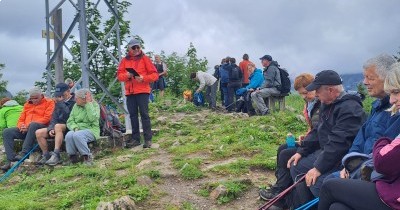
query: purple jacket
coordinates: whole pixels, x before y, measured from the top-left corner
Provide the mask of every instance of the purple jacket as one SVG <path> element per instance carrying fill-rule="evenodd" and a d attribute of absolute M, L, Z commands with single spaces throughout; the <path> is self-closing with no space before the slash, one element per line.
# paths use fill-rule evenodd
<path fill-rule="evenodd" d="M 385 176 L 383 178 L 376 181 L 376 188 L 379 195 L 382 200 L 393 209 L 400 209 L 400 151 L 400 138 L 398 135 L 393 141 L 388 138 L 381 138 L 375 143 L 373 151 L 373 155 L 375 170 L 379 173 L 383 174 Z"/>

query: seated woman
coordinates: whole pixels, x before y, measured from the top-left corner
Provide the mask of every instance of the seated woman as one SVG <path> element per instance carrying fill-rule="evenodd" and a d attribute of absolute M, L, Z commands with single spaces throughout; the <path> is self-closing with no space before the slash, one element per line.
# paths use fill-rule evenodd
<path fill-rule="evenodd" d="M 88 143 L 96 140 L 100 135 L 100 128 L 99 124 L 100 114 L 100 110 L 99 106 L 97 102 L 93 101 L 90 91 L 87 89 L 80 89 L 75 92 L 75 100 L 76 102 L 73 108 L 67 121 L 67 126 L 70 131 L 66 134 L 65 138 L 66 146 L 66 150 L 70 158 L 71 163 L 78 163 L 78 151 L 81 156 L 83 156 L 84 164 L 89 165 L 93 165 L 92 158 L 89 147 L 88 148 Z"/>
<path fill-rule="evenodd" d="M 260 197 L 265 200 L 271 199 L 287 188 L 293 184 L 289 169 L 287 167 L 287 163 L 289 159 L 296 153 L 298 144 L 296 144 L 296 147 L 289 147 L 286 143 L 279 146 L 277 153 L 277 168 L 275 174 L 276 179 L 277 179 L 276 183 L 267 190 L 262 189 L 259 193 Z M 320 104 L 319 100 L 315 96 L 315 91 L 308 92 L 305 88 L 307 86 L 314 80 L 314 76 L 307 73 L 303 73 L 296 77 L 294 83 L 294 87 L 295 89 L 305 101 L 303 113 L 308 125 L 308 132 L 312 131 L 310 130 L 317 125 L 319 117 L 319 110 Z M 305 137 L 300 135 L 299 140 L 301 140 Z"/>
<path fill-rule="evenodd" d="M 250 75 L 249 78 L 249 84 L 246 86 L 237 90 L 236 93 L 237 96 L 243 96 L 244 98 L 244 102 L 242 106 L 241 105 L 237 105 L 236 113 L 237 112 L 243 111 L 245 114 L 246 112 L 251 116 L 255 115 L 255 111 L 252 105 L 251 97 L 251 93 L 257 88 L 261 86 L 264 80 L 263 74 L 261 69 L 256 68 L 254 64 L 250 62 L 247 66 L 248 75 Z"/>
<path fill-rule="evenodd" d="M 376 172 L 384 176 L 374 180 L 372 176 L 371 178 L 374 182 L 365 181 L 356 179 L 344 179 L 336 178 L 325 181 L 322 186 L 320 193 L 320 201 L 317 209 L 326 210 L 333 210 L 338 209 L 345 210 L 349 209 L 358 210 L 362 210 L 377 209 L 381 210 L 390 209 L 400 209 L 400 165 L 398 161 L 400 158 L 400 135 L 393 140 L 386 138 L 382 138 L 377 141 L 373 148 L 373 161 Z M 400 108 L 400 63 L 396 63 L 391 66 L 391 70 L 388 74 L 385 80 L 385 91 L 390 94 L 390 103 L 393 104 L 392 109 L 393 114 L 397 113 Z"/>

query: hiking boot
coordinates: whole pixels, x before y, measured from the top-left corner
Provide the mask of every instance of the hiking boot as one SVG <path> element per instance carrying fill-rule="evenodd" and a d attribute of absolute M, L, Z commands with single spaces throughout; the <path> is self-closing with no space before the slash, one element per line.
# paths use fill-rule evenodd
<path fill-rule="evenodd" d="M 264 110 L 266 111 L 261 112 L 261 114 L 262 116 L 270 114 L 269 113 L 269 109 Z"/>
<path fill-rule="evenodd" d="M 87 166 L 93 166 L 94 164 L 91 156 L 89 155 L 84 155 L 83 157 L 84 159 L 83 164 Z"/>
<path fill-rule="evenodd" d="M 47 157 L 44 155 L 42 155 L 40 160 L 36 162 L 38 163 L 35 164 L 39 165 L 43 165 L 47 162 L 45 161 L 48 161 L 50 157 L 51 156 Z"/>
<path fill-rule="evenodd" d="M 10 169 L 11 169 L 11 162 L 7 162 L 5 165 L 1 166 L 1 170 L 5 173 Z"/>
<path fill-rule="evenodd" d="M 54 166 L 60 163 L 61 163 L 60 156 L 53 152 L 51 156 L 45 163 L 45 164 L 50 166 Z"/>
<path fill-rule="evenodd" d="M 152 142 L 150 141 L 145 141 L 143 145 L 143 148 L 151 148 Z"/>
<path fill-rule="evenodd" d="M 131 148 L 141 145 L 140 141 L 136 140 L 134 140 L 126 142 L 126 146 L 124 147 L 128 148 Z"/>
<path fill-rule="evenodd" d="M 63 164 L 65 166 L 70 166 L 79 162 L 77 155 L 70 155 L 69 158 L 70 159 Z"/>
<path fill-rule="evenodd" d="M 20 152 L 19 152 L 14 158 L 15 161 L 19 161 L 27 154 Z"/>
<path fill-rule="evenodd" d="M 274 198 L 275 197 L 280 193 L 279 191 L 273 188 L 269 188 L 271 189 L 261 189 L 259 192 L 259 194 L 260 198 L 266 201 L 267 201 Z"/>

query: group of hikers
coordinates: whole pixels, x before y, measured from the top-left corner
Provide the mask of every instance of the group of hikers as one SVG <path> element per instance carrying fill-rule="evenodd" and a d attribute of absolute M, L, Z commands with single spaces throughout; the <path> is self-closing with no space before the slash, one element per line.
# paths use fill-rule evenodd
<path fill-rule="evenodd" d="M 216 97 L 218 86 L 221 94 L 222 107 L 228 112 L 234 112 L 232 111 L 247 113 L 250 117 L 257 114 L 262 115 L 266 115 L 270 112 L 266 102 L 270 96 L 277 96 L 288 93 L 283 90 L 284 84 L 281 77 L 281 70 L 277 61 L 274 61 L 270 55 L 265 55 L 260 58 L 264 70 L 258 69 L 254 63 L 249 60 L 248 54 L 244 54 L 243 59 L 237 66 L 236 59 L 232 57 L 223 58 L 220 65 L 215 65 L 213 74 L 201 71 L 191 73 L 191 79 L 197 80 L 200 84 L 196 92 L 197 93 L 201 92 L 206 87 L 205 97 L 208 102 L 210 110 L 216 110 Z M 255 103 L 255 109 L 253 106 Z"/>
<path fill-rule="evenodd" d="M 400 63 L 387 54 L 382 54 L 366 61 L 364 65 L 364 83 L 370 97 L 377 98 L 372 104 L 372 109 L 368 116 L 364 112 L 360 96 L 346 92 L 343 87 L 341 78 L 338 73 L 332 70 L 324 70 L 314 75 L 305 72 L 294 79 L 294 88 L 305 101 L 303 114 L 309 126 L 307 133 L 299 137 L 296 145 L 286 144 L 280 145 L 277 152 L 276 181 L 270 188 L 260 190 L 259 195 L 265 201 L 281 197 L 270 209 L 281 209 L 296 208 L 315 198 L 319 198 L 318 209 L 324 210 L 347 209 L 400 209 L 400 165 L 397 160 L 400 156 L 400 120 L 399 116 L 400 100 Z M 7 160 L 1 168 L 4 172 L 10 169 L 13 161 L 19 161 L 31 151 L 37 141 L 42 152 L 39 164 L 55 165 L 61 163 L 60 152 L 63 141 L 69 158 L 68 164 L 78 163 L 81 155 L 84 164 L 93 165 L 91 152 L 87 144 L 96 140 L 100 135 L 100 108 L 88 89 L 80 89 L 72 93 L 70 87 L 65 83 L 58 83 L 55 88 L 54 99 L 46 98 L 39 87 L 34 87 L 29 92 L 29 98 L 23 107 L 11 99 L 1 100 L 0 125 L 3 129 L 3 139 Z M 206 87 L 206 97 L 212 110 L 216 108 L 216 92 L 219 85 L 222 93 L 222 102 L 227 111 L 233 111 L 240 96 L 246 101 L 244 111 L 252 115 L 257 114 L 252 104 L 256 105 L 257 113 L 264 116 L 270 112 L 264 100 L 272 95 L 280 94 L 282 89 L 281 75 L 278 63 L 269 54 L 260 58 L 264 71 L 255 67 L 246 53 L 238 67 L 234 58 L 225 58 L 220 65 L 216 66 L 214 75 L 200 71 L 191 73 L 190 78 L 199 80 L 200 85 L 196 92 L 200 92 Z M 152 86 L 163 89 L 162 76 L 166 74 L 166 66 L 156 57 L 156 65 L 143 53 L 139 40 L 131 39 L 127 47 L 127 54 L 120 62 L 117 72 L 117 79 L 124 83 L 127 107 L 132 125 L 132 138 L 125 143 L 128 148 L 137 146 L 142 144 L 139 127 L 139 112 L 143 130 L 143 148 L 151 147 L 152 135 L 148 104 Z M 22 150 L 17 154 L 14 149 L 14 139 L 23 139 Z M 47 138 L 55 138 L 55 146 L 52 152 L 48 151 Z M 293 190 L 286 194 L 281 194 L 295 183 Z"/>

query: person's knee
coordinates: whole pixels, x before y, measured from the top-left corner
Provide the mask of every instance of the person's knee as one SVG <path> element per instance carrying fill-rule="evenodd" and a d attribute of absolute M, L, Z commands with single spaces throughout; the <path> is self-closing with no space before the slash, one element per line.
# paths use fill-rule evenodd
<path fill-rule="evenodd" d="M 47 136 L 47 128 L 42 128 L 37 130 L 36 129 L 35 133 L 37 140 L 41 140 L 42 138 L 46 138 Z"/>
<path fill-rule="evenodd" d="M 64 124 L 56 124 L 54 128 L 55 133 L 61 133 L 59 132 L 63 133 L 66 129 L 66 125 Z"/>

